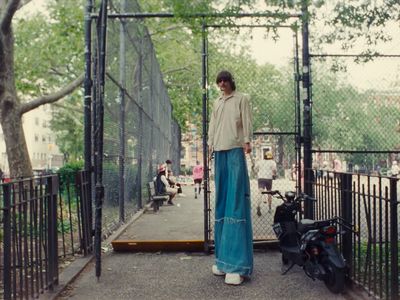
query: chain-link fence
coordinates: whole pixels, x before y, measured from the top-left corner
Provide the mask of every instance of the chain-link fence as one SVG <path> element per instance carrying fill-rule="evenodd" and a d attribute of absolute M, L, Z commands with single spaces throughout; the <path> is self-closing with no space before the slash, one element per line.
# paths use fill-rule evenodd
<path fill-rule="evenodd" d="M 279 35 L 293 35 L 294 44 L 285 44 L 281 39 L 273 43 L 271 37 L 263 37 L 268 29 L 255 27 L 215 28 L 211 26 L 208 29 L 208 40 L 216 41 L 221 48 L 208 47 L 208 80 L 209 84 L 208 97 L 211 104 L 220 94 L 216 87 L 215 80 L 217 73 L 222 70 L 229 70 L 234 75 L 237 90 L 250 96 L 253 118 L 253 149 L 251 155 L 247 156 L 247 164 L 250 177 L 252 217 L 254 240 L 273 240 L 275 236 L 272 230 L 273 216 L 276 206 L 280 204 L 280 200 L 269 198 L 260 191 L 267 189 L 279 189 L 282 193 L 289 190 L 296 191 L 297 179 L 296 173 L 299 149 L 296 143 L 296 137 L 300 131 L 297 80 L 296 52 L 292 52 L 297 46 L 295 42 L 296 33 L 286 27 L 278 30 Z M 245 56 L 238 46 L 235 46 L 235 41 L 245 39 L 244 36 L 260 36 L 257 47 L 247 47 Z M 211 169 L 210 192 L 210 239 L 213 240 L 215 193 Z M 258 61 L 256 57 L 261 57 L 260 53 L 254 53 L 255 49 L 264 49 L 265 53 L 261 56 L 267 57 L 267 61 Z M 259 183 L 259 179 L 266 180 L 267 184 Z M 210 169 L 214 167 L 211 161 Z"/>
<path fill-rule="evenodd" d="M 314 158 L 315 168 L 360 173 L 391 175 L 392 162 L 399 158 L 400 142 L 400 94 L 398 72 L 400 65 L 400 57 L 389 57 L 377 56 L 370 58 L 360 56 L 356 57 L 337 56 L 331 57 L 314 56 L 312 60 L 313 102 L 313 147 L 316 154 Z"/>
<path fill-rule="evenodd" d="M 104 149 L 103 178 L 105 190 L 103 219 L 105 232 L 113 230 L 120 220 L 124 220 L 146 204 L 148 197 L 147 184 L 156 174 L 158 164 L 163 163 L 168 159 L 173 160 L 173 172 L 179 175 L 181 138 L 180 126 L 172 116 L 172 108 L 153 46 L 150 35 L 142 20 L 136 19 L 127 19 L 109 18 L 107 26 L 107 49 L 104 112 Z M 126 1 L 123 8 L 119 2 L 110 2 L 110 12 L 120 13 L 125 11 L 138 12 L 139 7 L 136 1 Z"/>
<path fill-rule="evenodd" d="M 398 216 L 400 212 L 398 205 L 400 182 L 396 177 L 396 163 L 399 158 L 400 142 L 400 91 L 398 87 L 400 63 L 400 56 L 335 56 L 314 56 L 312 60 L 313 100 L 313 148 L 314 190 L 317 200 L 315 214 L 316 219 L 347 215 L 347 221 L 354 225 L 358 235 L 352 235 L 347 259 L 351 278 L 357 283 L 379 298 L 398 297 L 398 249 L 399 231 Z M 343 178 L 348 178 L 347 185 L 343 182 Z"/>

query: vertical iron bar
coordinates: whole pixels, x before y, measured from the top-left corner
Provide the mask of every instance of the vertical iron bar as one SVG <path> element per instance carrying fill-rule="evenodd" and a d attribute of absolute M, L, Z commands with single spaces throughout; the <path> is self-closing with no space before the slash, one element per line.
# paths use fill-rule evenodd
<path fill-rule="evenodd" d="M 43 264 L 46 264 L 45 255 L 45 229 L 44 231 L 45 225 L 45 213 L 44 204 L 43 185 L 42 178 L 40 178 L 39 188 L 38 188 L 39 210 L 39 258 L 40 266 L 39 270 L 40 276 L 40 290 L 43 291 L 45 283 L 45 279 L 43 277 L 44 270 L 47 268 L 43 268 Z"/>
<path fill-rule="evenodd" d="M 3 214 L 3 233 L 4 231 L 3 240 L 4 245 L 3 270 L 4 297 L 4 299 L 11 299 L 12 291 L 12 284 L 11 277 L 12 279 L 11 262 L 11 250 L 12 246 L 11 229 L 11 184 L 3 184 L 2 189 L 3 187 L 3 199 L 4 203 Z"/>
<path fill-rule="evenodd" d="M 69 223 L 71 227 L 70 233 L 71 245 L 71 252 L 73 256 L 75 254 L 74 247 L 74 238 L 73 231 L 72 212 L 71 202 L 70 187 L 70 183 L 69 179 L 66 179 L 65 185 L 65 189 L 67 194 L 68 212 L 69 218 Z M 78 235 L 80 235 L 80 231 L 78 229 Z M 78 216 L 79 218 L 79 215 Z"/>
<path fill-rule="evenodd" d="M 25 296 L 28 300 L 29 296 L 29 278 L 28 273 L 29 269 L 28 236 L 28 225 L 27 196 L 27 192 L 25 188 L 26 181 L 25 183 L 23 180 L 22 184 L 22 188 L 23 186 L 21 193 L 22 206 L 23 226 L 23 262 L 24 284 Z"/>
<path fill-rule="evenodd" d="M 373 214 L 372 219 L 373 217 L 373 233 L 372 231 L 373 237 L 373 254 L 372 252 L 373 260 L 373 264 L 372 262 L 373 268 L 373 280 L 372 278 L 373 284 L 373 292 L 376 296 L 377 292 L 377 252 L 376 254 L 377 248 L 377 231 L 376 220 L 377 222 L 376 215 L 377 211 L 376 210 L 376 199 L 377 197 L 376 186 L 377 185 L 373 184 L 372 189 L 372 201 L 373 209 L 372 207 Z"/>
<path fill-rule="evenodd" d="M 295 66 L 294 70 L 295 74 L 295 133 L 296 131 L 295 141 L 296 161 L 295 165 L 297 166 L 296 189 L 297 193 L 301 192 L 301 150 L 301 119 L 300 102 L 301 104 L 300 95 L 300 82 L 301 80 L 299 62 L 299 54 L 298 47 L 299 49 L 298 38 L 298 32 L 297 27 L 294 32 L 295 54 L 294 63 L 295 61 Z"/>
<path fill-rule="evenodd" d="M 83 250 L 84 255 L 88 255 L 89 233 L 87 208 L 88 210 L 87 201 L 83 189 L 82 175 L 82 171 L 79 171 L 74 174 L 75 176 L 75 196 L 77 204 L 78 210 L 77 209 L 78 217 L 78 229 L 79 227 L 79 214 L 80 216 L 81 223 L 80 229 L 81 235 L 80 244 L 81 250 Z"/>
<path fill-rule="evenodd" d="M 93 8 L 93 0 L 86 0 L 85 17 L 85 70 L 84 93 L 84 153 L 85 169 L 92 173 L 93 167 L 93 157 L 92 153 L 93 149 L 92 128 L 92 91 L 93 83 L 91 70 L 92 56 L 91 49 L 92 51 L 92 44 L 91 40 L 92 36 L 92 22 L 91 15 Z M 92 197 L 87 198 L 87 204 L 89 216 L 87 221 L 89 233 L 92 236 L 92 226 L 93 222 L 92 209 Z M 90 196 L 92 194 L 92 183 L 88 187 Z M 72 229 L 72 222 L 71 224 L 71 231 Z"/>
<path fill-rule="evenodd" d="M 138 57 L 138 67 L 137 90 L 137 96 L 140 107 L 138 111 L 139 113 L 139 125 L 138 129 L 139 134 L 138 147 L 139 152 L 137 158 L 137 174 L 138 174 L 136 183 L 138 188 L 137 203 L 137 209 L 143 209 L 142 189 L 141 188 L 143 184 L 142 181 L 142 174 L 143 164 L 142 160 L 143 156 L 143 114 L 143 99 L 142 95 L 143 77 L 143 69 L 144 71 L 143 62 L 143 48 L 144 42 L 142 34 L 140 37 L 140 43 Z M 149 174 L 153 174 L 152 170 Z"/>
<path fill-rule="evenodd" d="M 356 269 L 357 260 L 356 257 L 357 250 L 356 246 L 357 240 L 357 236 L 355 233 L 353 236 L 353 242 L 352 246 L 354 246 L 353 257 L 352 255 L 353 263 L 352 267 L 350 271 L 353 279 L 356 279 L 356 274 L 357 276 Z M 353 218 L 355 227 L 353 227 L 357 230 L 359 227 L 356 221 L 356 217 L 357 215 L 356 213 L 358 209 L 357 210 L 356 193 L 356 187 L 355 182 L 353 182 L 351 183 L 352 187 L 352 199 L 354 207 L 353 214 Z"/>
<path fill-rule="evenodd" d="M 397 184 L 398 178 L 390 178 L 390 234 L 391 266 L 390 264 L 391 284 L 390 291 L 391 299 L 399 299 L 398 291 L 399 293 L 399 286 L 398 288 L 399 283 L 398 262 L 399 262 L 398 257 L 398 214 L 397 209 L 398 205 L 397 198 Z"/>
<path fill-rule="evenodd" d="M 360 191 L 361 193 L 360 178 L 360 174 L 357 174 L 357 201 L 358 209 L 357 220 L 357 224 L 361 232 L 361 196 Z M 357 277 L 359 282 L 361 282 L 361 276 L 360 272 L 361 266 L 361 234 L 358 239 L 357 256 L 358 260 L 357 269 Z"/>
<path fill-rule="evenodd" d="M 47 247 L 48 255 L 48 260 L 49 260 L 47 273 L 48 277 L 48 286 L 51 291 L 53 291 L 56 284 L 58 284 L 58 249 L 57 226 L 57 195 L 58 191 L 57 176 L 52 176 L 47 178 L 47 186 L 48 192 L 47 196 L 48 206 L 47 205 L 48 213 L 48 249 Z"/>
<path fill-rule="evenodd" d="M 207 113 L 207 68 L 206 61 L 207 63 L 206 34 L 206 23 L 204 17 L 202 20 L 202 115 L 203 123 L 202 121 L 203 139 L 203 150 L 204 190 L 204 250 L 205 252 L 209 252 L 209 230 L 210 232 L 209 223 L 209 210 L 210 212 L 209 203 L 209 170 L 208 157 L 207 132 L 208 128 L 207 123 L 208 122 Z"/>
<path fill-rule="evenodd" d="M 17 184 L 13 184 L 11 185 L 12 189 L 11 195 L 12 199 L 11 213 L 12 219 L 12 228 L 15 230 L 12 230 L 12 263 L 14 267 L 12 271 L 12 294 L 14 298 L 16 298 L 17 292 L 17 283 L 18 271 L 16 267 L 18 264 L 18 242 L 17 238 L 18 230 L 18 226 L 17 217 L 18 213 L 17 208 L 18 208 L 17 203 L 17 195 L 16 188 Z"/>
<path fill-rule="evenodd" d="M 379 297 L 382 298 L 383 294 L 383 240 L 382 225 L 383 227 L 382 218 L 383 218 L 382 211 L 382 200 L 383 202 L 382 193 L 382 178 L 380 175 L 378 184 L 379 190 L 378 189 L 379 197 L 378 195 L 379 203 L 379 224 L 378 229 L 379 227 L 379 234 L 378 232 L 379 238 L 379 288 Z"/>
<path fill-rule="evenodd" d="M 387 185 L 385 188 L 385 275 L 386 273 L 385 280 L 385 294 L 387 295 L 387 299 L 389 296 L 389 232 L 390 228 L 389 221 L 389 191 Z"/>
<path fill-rule="evenodd" d="M 75 187 L 74 190 L 75 194 L 73 195 L 75 200 L 76 206 L 77 225 L 78 229 L 78 238 L 80 250 L 84 250 L 84 244 L 83 240 L 84 240 L 83 226 L 82 215 L 81 213 L 82 209 L 82 205 L 79 192 Z M 75 174 L 74 179 L 75 186 L 79 186 L 78 185 L 79 180 L 77 174 Z"/>
<path fill-rule="evenodd" d="M 350 224 L 352 223 L 353 208 L 352 201 L 352 174 L 348 173 L 340 173 L 341 189 L 341 215 L 344 220 Z M 342 226 L 341 230 L 345 232 L 342 238 L 342 250 L 343 256 L 349 269 L 349 273 L 348 275 L 350 279 L 352 275 L 352 268 L 351 270 L 352 262 L 352 232 L 348 229 Z"/>
<path fill-rule="evenodd" d="M 40 261 L 39 255 L 40 247 L 40 231 L 38 227 L 38 220 L 39 202 L 40 200 L 38 196 L 38 188 L 35 184 L 34 188 L 33 185 L 32 185 L 35 202 L 34 200 L 34 210 L 33 215 L 34 219 L 33 223 L 33 227 L 35 235 L 35 245 L 34 249 L 35 255 L 35 270 L 36 292 L 37 292 L 36 296 L 39 294 L 40 290 L 40 279 L 39 266 L 41 262 Z"/>
<path fill-rule="evenodd" d="M 304 168 L 304 192 L 308 195 L 312 196 L 312 166 L 312 130 L 311 101 L 310 84 L 311 86 L 310 71 L 309 40 L 308 20 L 309 16 L 308 9 L 308 0 L 302 0 L 302 34 L 303 42 L 302 57 L 303 71 L 302 75 L 303 83 L 303 126 Z M 313 202 L 310 200 L 305 200 L 305 217 L 312 220 L 314 212 L 313 207 Z"/>
<path fill-rule="evenodd" d="M 119 89 L 120 107 L 120 115 L 119 140 L 120 144 L 119 163 L 119 222 L 125 222 L 125 159 L 125 101 L 126 79 L 126 74 L 125 69 L 126 65 L 125 46 L 125 20 L 120 18 L 120 33 L 119 70 L 119 75 L 120 85 Z M 121 0 L 121 13 L 124 13 L 126 8 L 126 0 Z"/>
<path fill-rule="evenodd" d="M 85 18 L 85 22 L 84 26 L 85 30 L 85 69 L 84 92 L 84 147 L 85 167 L 86 171 L 91 169 L 91 107 L 92 95 L 91 60 L 91 23 L 92 21 L 90 16 L 92 12 L 93 5 L 91 0 L 86 0 Z"/>
<path fill-rule="evenodd" d="M 23 295 L 24 282 L 23 275 L 23 252 L 22 239 L 23 225 L 22 202 L 22 197 L 23 183 L 19 180 L 17 194 L 14 201 L 18 203 L 16 206 L 17 208 L 18 221 L 18 225 L 14 228 L 18 228 L 15 234 L 16 234 L 17 248 L 16 246 L 17 252 L 17 258 L 18 264 L 17 268 L 19 272 L 19 291 L 20 295 Z"/>
<path fill-rule="evenodd" d="M 108 1 L 104 0 L 101 3 L 100 17 L 98 21 L 100 26 L 98 31 L 99 39 L 99 72 L 98 76 L 99 80 L 98 103 L 97 109 L 98 111 L 97 127 L 96 129 L 97 135 L 96 139 L 98 144 L 96 156 L 96 200 L 95 231 L 95 249 L 96 267 L 95 269 L 96 277 L 99 278 L 101 274 L 101 243 L 102 221 L 102 206 L 104 198 L 103 174 L 103 152 L 104 118 L 104 100 L 105 78 L 105 67 L 106 45 L 107 17 L 107 7 Z"/>
<path fill-rule="evenodd" d="M 62 242 L 63 256 L 66 257 L 66 253 L 65 234 L 64 226 L 63 211 L 63 206 L 62 201 L 63 203 L 62 193 L 62 189 L 60 177 L 60 174 L 58 174 L 58 181 L 60 182 L 59 187 L 58 193 L 59 195 L 59 202 L 60 216 L 61 232 Z M 71 230 L 72 232 L 72 228 L 71 226 Z"/>

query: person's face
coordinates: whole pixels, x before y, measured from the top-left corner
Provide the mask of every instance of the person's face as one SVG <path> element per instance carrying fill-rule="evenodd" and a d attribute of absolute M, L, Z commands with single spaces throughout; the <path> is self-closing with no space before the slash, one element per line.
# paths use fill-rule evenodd
<path fill-rule="evenodd" d="M 232 88 L 230 82 L 226 80 L 222 80 L 218 82 L 218 86 L 221 91 L 225 93 L 228 93 L 232 91 Z"/>

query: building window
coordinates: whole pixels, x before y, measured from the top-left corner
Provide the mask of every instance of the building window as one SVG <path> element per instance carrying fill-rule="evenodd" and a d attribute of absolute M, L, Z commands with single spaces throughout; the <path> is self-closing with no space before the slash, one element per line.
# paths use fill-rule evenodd
<path fill-rule="evenodd" d="M 39 135 L 37 134 L 35 134 L 34 139 L 35 137 L 35 142 L 38 142 L 39 140 Z"/>
<path fill-rule="evenodd" d="M 42 125 L 43 128 L 46 128 L 47 127 L 47 123 L 46 120 L 43 120 Z"/>
<path fill-rule="evenodd" d="M 35 125 L 39 125 L 39 119 L 37 116 L 35 119 Z"/>
<path fill-rule="evenodd" d="M 42 142 L 46 142 L 46 138 L 43 134 L 42 138 Z"/>

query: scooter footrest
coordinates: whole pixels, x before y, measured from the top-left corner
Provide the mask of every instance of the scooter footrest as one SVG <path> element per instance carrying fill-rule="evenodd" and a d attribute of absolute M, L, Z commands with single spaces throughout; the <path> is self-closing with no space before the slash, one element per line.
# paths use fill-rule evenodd
<path fill-rule="evenodd" d="M 293 247 L 284 247 L 284 252 L 287 252 L 293 254 L 300 254 L 300 252 L 301 252 L 299 247 L 297 246 Z"/>

